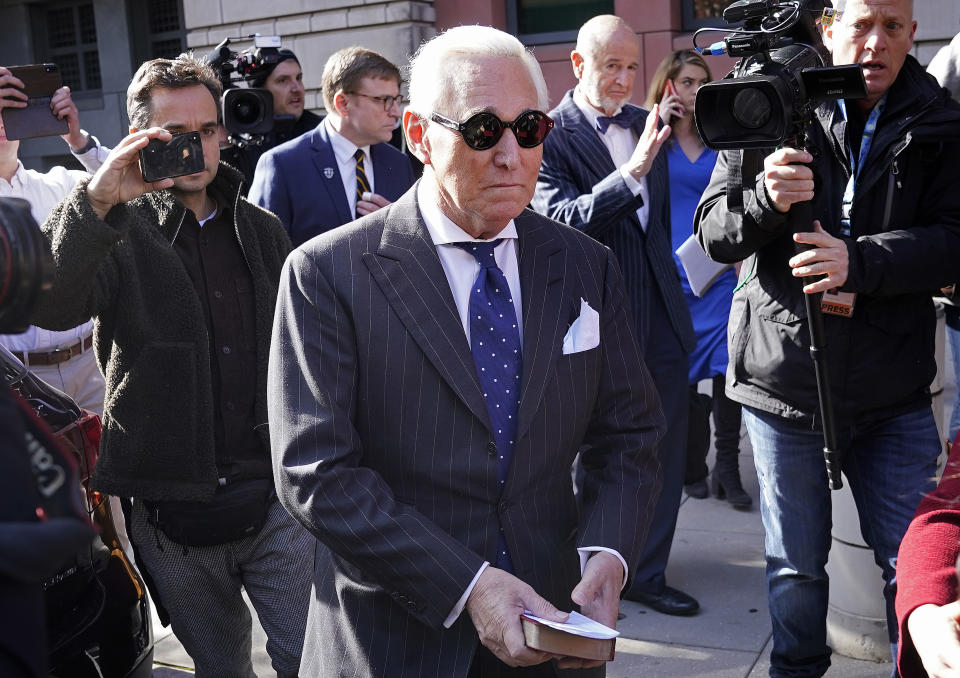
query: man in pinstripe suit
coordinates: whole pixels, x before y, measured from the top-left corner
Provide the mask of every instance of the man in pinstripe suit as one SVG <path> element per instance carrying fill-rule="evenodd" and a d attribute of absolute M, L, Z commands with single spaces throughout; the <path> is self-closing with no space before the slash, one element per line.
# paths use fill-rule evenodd
<path fill-rule="evenodd" d="M 633 30 L 618 16 L 606 15 L 593 18 L 582 27 L 571 60 L 579 83 L 550 114 L 558 126 L 544 144 L 543 163 L 532 207 L 539 212 L 581 230 L 612 249 L 621 263 L 641 349 L 659 392 L 668 429 L 658 451 L 663 471 L 663 489 L 636 577 L 626 596 L 667 614 L 694 615 L 700 607 L 694 598 L 666 584 L 665 574 L 681 496 L 686 455 L 688 403 L 686 389 L 689 353 L 696 343 L 693 327 L 672 256 L 666 158 L 657 152 L 669 134 L 669 128 L 657 129 L 657 111 L 650 114 L 628 103 L 639 64 L 639 43 Z"/>
<path fill-rule="evenodd" d="M 300 676 L 478 677 L 513 676 L 603 676 L 603 664 L 543 653 L 525 647 L 519 616 L 524 609 L 561 621 L 572 607 L 612 627 L 616 624 L 620 591 L 629 580 L 645 539 L 659 491 L 659 469 L 654 449 L 664 427 L 656 390 L 640 356 L 618 266 L 611 251 L 578 232 L 524 209 L 534 191 L 544 137 L 552 125 L 543 113 L 547 93 L 538 64 L 515 38 L 490 27 L 456 27 L 425 44 L 413 59 L 405 129 L 412 151 L 426 164 L 423 179 L 394 204 L 300 246 L 286 262 L 275 326 L 268 391 L 275 470 L 284 506 L 318 537 L 315 576 Z M 516 399 L 514 434 L 504 439 L 490 376 L 485 374 L 484 324 L 472 322 L 483 276 L 489 306 L 501 309 L 497 330 L 519 338 Z M 587 476 L 578 508 L 568 468 L 580 450 Z M 486 248 L 492 263 L 473 253 Z"/>

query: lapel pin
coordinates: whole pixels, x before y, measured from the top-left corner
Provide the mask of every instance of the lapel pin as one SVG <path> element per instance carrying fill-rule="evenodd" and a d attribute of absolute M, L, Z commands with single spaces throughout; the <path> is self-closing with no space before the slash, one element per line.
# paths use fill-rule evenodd
<path fill-rule="evenodd" d="M 324 175 L 326 179 L 332 179 L 334 176 L 335 172 L 334 168 L 330 167 L 325 167 L 323 170 L 323 175 Z"/>

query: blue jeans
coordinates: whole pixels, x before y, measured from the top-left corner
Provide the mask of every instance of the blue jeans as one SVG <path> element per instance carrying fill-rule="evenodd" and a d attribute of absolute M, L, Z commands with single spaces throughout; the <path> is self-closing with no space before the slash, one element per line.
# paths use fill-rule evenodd
<path fill-rule="evenodd" d="M 830 649 L 826 643 L 826 620 L 829 588 L 825 568 L 831 543 L 832 509 L 823 455 L 823 432 L 744 405 L 742 414 L 751 440 L 759 480 L 761 513 L 764 526 L 769 605 L 773 630 L 770 676 L 774 678 L 821 677 L 830 665 Z M 894 608 L 896 559 L 899 545 L 923 493 L 933 489 L 936 463 L 942 445 L 930 407 L 869 425 L 856 425 L 838 431 L 839 446 L 843 454 L 842 468 L 857 505 L 862 534 L 883 574 L 888 630 L 892 644 L 897 643 L 897 626 Z"/>
<path fill-rule="evenodd" d="M 946 336 L 950 346 L 950 353 L 952 357 L 952 363 L 951 367 L 957 389 L 950 415 L 947 439 L 952 443 L 960 429 L 960 307 L 948 305 L 944 305 Z"/>

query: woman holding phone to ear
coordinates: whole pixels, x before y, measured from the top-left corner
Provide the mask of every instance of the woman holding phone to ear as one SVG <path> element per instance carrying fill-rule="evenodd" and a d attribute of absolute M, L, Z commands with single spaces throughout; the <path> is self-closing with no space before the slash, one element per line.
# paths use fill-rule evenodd
<path fill-rule="evenodd" d="M 699 343 L 690 357 L 690 423 L 685 488 L 688 495 L 698 498 L 708 497 L 706 455 L 709 445 L 709 414 L 714 414 L 716 461 L 711 484 L 716 498 L 726 498 L 733 507 L 746 510 L 752 506 L 752 500 L 742 487 L 739 471 L 740 406 L 725 396 L 724 383 L 727 361 L 726 330 L 736 275 L 732 269 L 724 273 L 699 297 L 693 294 L 676 253 L 675 258 Z M 711 80 L 710 70 L 703 58 L 693 50 L 677 50 L 667 55 L 659 65 L 653 77 L 645 105 L 649 109 L 659 102 L 661 119 L 673 129 L 666 144 L 669 172 L 672 243 L 674 251 L 692 234 L 693 215 L 702 193 L 707 186 L 717 158 L 717 152 L 704 146 L 694 123 L 694 103 L 698 88 Z M 712 381 L 712 399 L 697 392 L 697 383 L 705 378 Z"/>

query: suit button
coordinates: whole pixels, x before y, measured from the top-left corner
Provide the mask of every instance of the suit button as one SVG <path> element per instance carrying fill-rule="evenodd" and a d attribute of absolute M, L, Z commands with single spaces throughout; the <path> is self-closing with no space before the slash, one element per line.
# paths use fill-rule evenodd
<path fill-rule="evenodd" d="M 487 450 L 488 456 L 493 457 L 497 457 L 497 446 L 495 442 L 492 441 L 487 443 Z"/>

